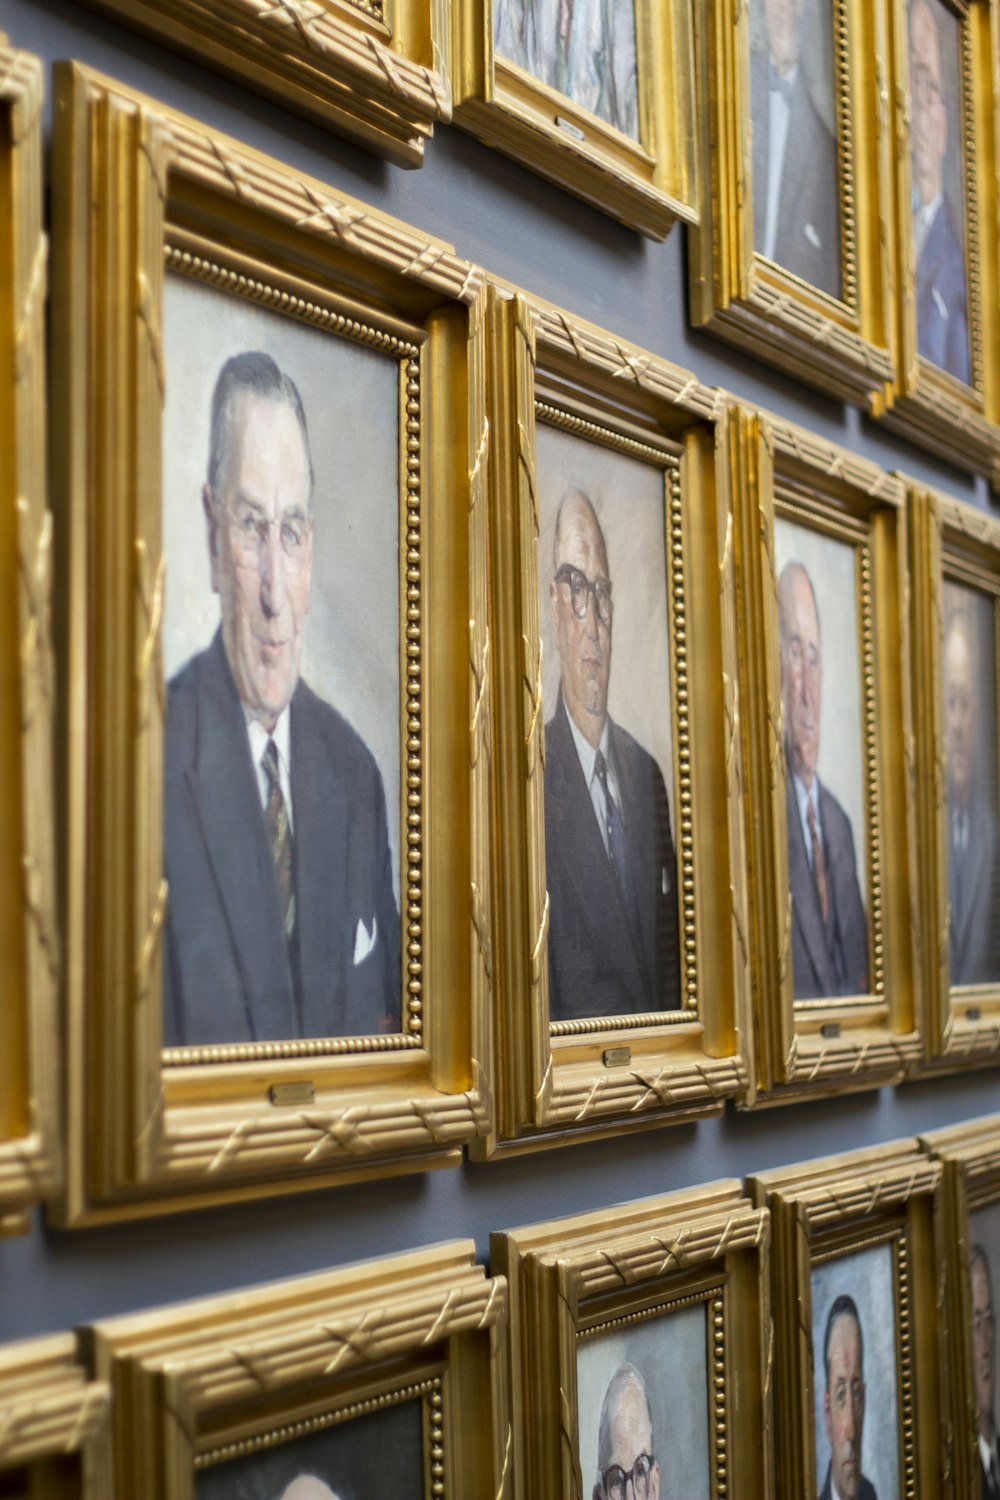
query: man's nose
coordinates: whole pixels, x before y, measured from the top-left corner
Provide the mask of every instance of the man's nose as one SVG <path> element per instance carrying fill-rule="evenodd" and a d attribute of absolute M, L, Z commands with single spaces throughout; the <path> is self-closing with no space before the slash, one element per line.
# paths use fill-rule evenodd
<path fill-rule="evenodd" d="M 286 582 L 285 567 L 286 561 L 278 526 L 270 523 L 261 545 L 259 558 L 260 594 L 261 605 L 265 612 L 272 617 L 280 613 L 285 601 L 285 588 Z"/>

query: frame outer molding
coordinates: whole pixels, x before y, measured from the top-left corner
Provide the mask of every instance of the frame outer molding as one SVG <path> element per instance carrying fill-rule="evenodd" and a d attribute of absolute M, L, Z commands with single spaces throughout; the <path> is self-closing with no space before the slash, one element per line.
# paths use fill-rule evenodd
<path fill-rule="evenodd" d="M 0 769 L 7 790 L 0 886 L 4 914 L 1 929 L 5 954 L 3 1021 L 5 1041 L 0 1069 L 0 1235 L 25 1231 L 28 1207 L 51 1195 L 61 1179 L 60 1123 L 53 1048 L 60 956 L 54 857 L 55 794 L 52 753 L 54 677 L 50 622 L 53 533 L 47 495 L 47 440 L 45 343 L 48 241 L 43 228 L 42 143 L 43 71 L 36 58 L 10 47 L 0 32 L 0 108 L 6 116 L 4 193 L 0 208 L 0 267 L 10 299 L 0 311 L 0 329 L 4 343 L 0 373 L 0 412 L 6 431 L 7 456 L 0 464 L 5 602 L 0 628 L 4 655 L 3 686 L 7 731 Z"/>
<path fill-rule="evenodd" d="M 0 1410 L 3 1418 L 0 1433 L 0 1472 L 26 1467 L 33 1470 L 39 1493 L 56 1500 L 103 1500 L 110 1492 L 110 1394 L 107 1382 L 90 1380 L 77 1358 L 77 1344 L 74 1335 L 61 1334 L 5 1345 L 0 1352 Z M 79 1457 L 78 1483 L 62 1472 L 58 1461 L 70 1455 Z"/>

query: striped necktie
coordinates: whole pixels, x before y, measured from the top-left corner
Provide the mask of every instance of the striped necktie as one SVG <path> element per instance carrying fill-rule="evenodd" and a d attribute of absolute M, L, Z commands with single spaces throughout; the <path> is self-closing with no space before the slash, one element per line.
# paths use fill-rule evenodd
<path fill-rule="evenodd" d="M 287 809 L 280 782 L 277 747 L 273 738 L 268 738 L 261 762 L 267 779 L 268 793 L 265 814 L 266 827 L 275 865 L 279 902 L 286 938 L 291 939 L 295 923 L 295 895 L 293 885 L 293 844 Z"/>

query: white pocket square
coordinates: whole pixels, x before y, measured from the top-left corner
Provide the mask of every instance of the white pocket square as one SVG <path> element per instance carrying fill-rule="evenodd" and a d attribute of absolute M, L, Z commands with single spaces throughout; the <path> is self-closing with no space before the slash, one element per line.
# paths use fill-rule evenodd
<path fill-rule="evenodd" d="M 362 918 L 358 920 L 355 935 L 353 958 L 353 965 L 357 966 L 366 959 L 375 946 L 377 939 L 377 918 L 373 915 L 370 934 Z"/>

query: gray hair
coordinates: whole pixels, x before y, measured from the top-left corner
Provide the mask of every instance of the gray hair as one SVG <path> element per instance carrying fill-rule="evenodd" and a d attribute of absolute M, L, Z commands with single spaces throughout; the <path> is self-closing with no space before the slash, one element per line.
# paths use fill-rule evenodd
<path fill-rule="evenodd" d="M 261 351 L 245 351 L 228 358 L 219 373 L 212 396 L 207 485 L 214 495 L 228 455 L 233 408 L 239 396 L 245 392 L 290 407 L 296 416 L 301 432 L 309 472 L 310 492 L 315 481 L 305 413 L 299 392 L 292 378 L 283 372 L 271 356 Z"/>

